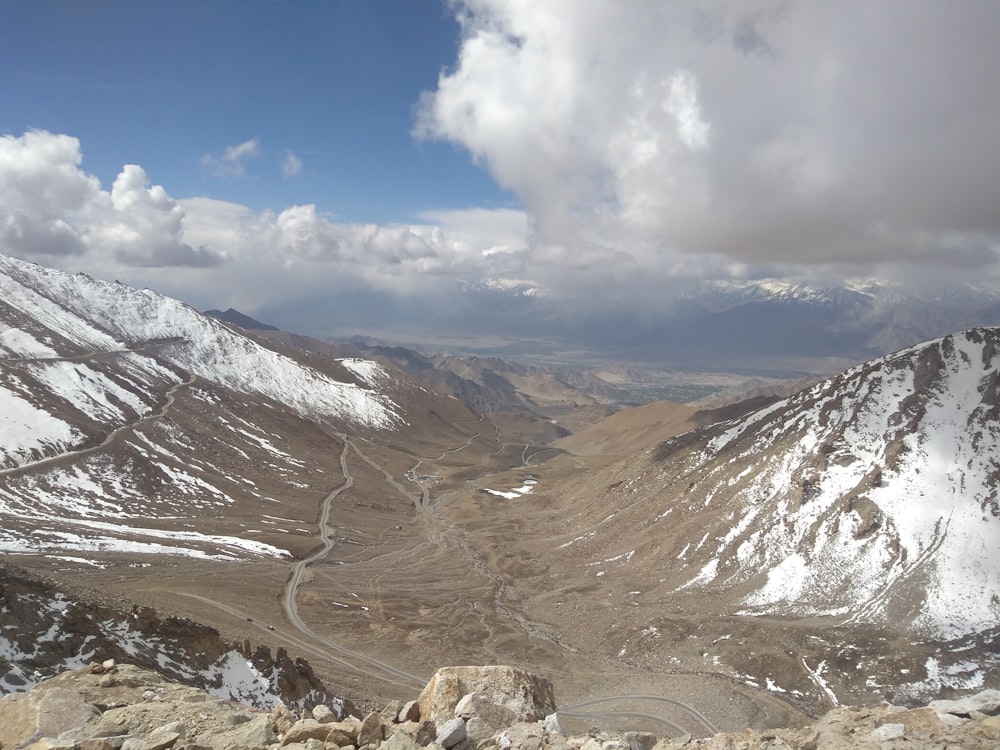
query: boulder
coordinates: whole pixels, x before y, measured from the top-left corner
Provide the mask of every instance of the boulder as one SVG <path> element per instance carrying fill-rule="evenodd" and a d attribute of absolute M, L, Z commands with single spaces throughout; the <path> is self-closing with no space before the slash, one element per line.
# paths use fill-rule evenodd
<path fill-rule="evenodd" d="M 336 714 L 327 706 L 323 704 L 318 704 L 311 709 L 312 718 L 321 723 L 325 724 L 335 722 L 337 718 Z"/>
<path fill-rule="evenodd" d="M 62 733 L 82 726 L 99 715 L 98 709 L 72 690 L 60 687 L 50 687 L 25 694 L 6 695 L 0 701 L 0 747 L 16 747 L 30 740 L 45 737 L 55 738 Z"/>
<path fill-rule="evenodd" d="M 547 744 L 544 727 L 538 723 L 516 722 L 502 730 L 498 736 L 498 744 L 502 747 L 506 746 L 515 750 L 540 750 Z"/>
<path fill-rule="evenodd" d="M 447 750 L 456 746 L 465 741 L 467 737 L 466 724 L 462 718 L 456 717 L 445 722 L 441 726 L 438 731 L 435 742 Z"/>
<path fill-rule="evenodd" d="M 454 710 L 459 701 L 470 692 L 479 694 L 483 701 L 509 710 L 515 721 L 535 722 L 556 711 L 554 694 L 551 681 L 523 670 L 505 666 L 460 666 L 439 669 L 424 688 L 418 699 L 420 718 L 442 723 L 454 717 Z"/>
<path fill-rule="evenodd" d="M 476 743 L 491 736 L 516 722 L 517 718 L 512 710 L 489 701 L 481 693 L 472 692 L 460 699 L 454 710 L 455 716 L 465 719 L 467 735 Z"/>
<path fill-rule="evenodd" d="M 419 750 L 419 746 L 413 738 L 405 732 L 397 730 L 380 745 L 380 750 Z"/>
<path fill-rule="evenodd" d="M 391 723 L 396 722 L 398 715 L 402 708 L 402 701 L 394 700 L 389 703 L 379 712 L 385 723 Z"/>
<path fill-rule="evenodd" d="M 400 709 L 395 719 L 397 723 L 404 723 L 410 721 L 420 721 L 420 713 L 419 702 L 415 700 L 411 700 L 404 704 Z"/>
<path fill-rule="evenodd" d="M 316 739 L 324 741 L 331 732 L 330 724 L 326 723 L 321 723 L 312 718 L 306 718 L 298 721 L 285 733 L 280 744 L 285 745 L 296 743 L 304 743 L 309 739 Z"/>
<path fill-rule="evenodd" d="M 657 744 L 658 738 L 653 734 L 647 732 L 629 731 L 624 733 L 623 739 L 630 750 L 651 750 Z"/>
<path fill-rule="evenodd" d="M 252 716 L 249 720 L 233 726 L 225 732 L 215 737 L 208 738 L 206 744 L 215 750 L 230 750 L 265 747 L 275 743 L 279 740 L 273 729 L 268 715 L 263 713 Z M 191 742 L 187 746 L 191 748 Z"/>
<path fill-rule="evenodd" d="M 975 729 L 976 733 L 983 737 L 994 740 L 1000 741 L 1000 716 L 992 716 L 980 721 Z"/>
<path fill-rule="evenodd" d="M 344 732 L 344 731 L 337 729 L 330 729 L 324 740 L 326 743 L 335 745 L 341 748 L 354 745 L 355 741 L 355 737 Z"/>
<path fill-rule="evenodd" d="M 437 734 L 437 728 L 434 722 L 427 720 L 423 720 L 418 725 L 415 736 L 415 740 L 420 747 L 425 747 L 435 742 Z"/>
<path fill-rule="evenodd" d="M 927 706 L 940 714 L 949 714 L 959 716 L 971 716 L 973 712 L 991 715 L 997 714 L 1000 710 L 1000 690 L 991 689 L 982 691 L 976 694 L 955 700 L 933 700 Z"/>
<path fill-rule="evenodd" d="M 943 723 L 937 712 L 929 708 L 919 708 L 890 714 L 884 723 L 897 723 L 903 725 L 908 732 L 914 731 L 929 734 L 940 731 L 943 727 Z"/>
<path fill-rule="evenodd" d="M 377 746 L 385 739 L 385 723 L 383 718 L 380 714 L 372 712 L 366 715 L 359 728 L 357 734 L 357 744 L 359 748 L 369 744 Z"/>

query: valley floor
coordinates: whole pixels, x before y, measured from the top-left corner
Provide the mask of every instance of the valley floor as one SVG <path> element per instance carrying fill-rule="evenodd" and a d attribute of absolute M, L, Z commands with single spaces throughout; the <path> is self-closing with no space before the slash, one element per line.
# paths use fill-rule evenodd
<path fill-rule="evenodd" d="M 166 555 L 152 561 L 148 555 L 107 555 L 97 564 L 80 564 L 74 557 L 14 556 L 18 564 L 66 581 L 85 596 L 117 604 L 132 602 L 212 626 L 230 640 L 269 643 L 308 660 L 330 689 L 364 705 L 410 696 L 440 665 L 502 663 L 529 668 L 552 679 L 561 707 L 582 704 L 566 722 L 597 723 L 661 730 L 674 724 L 697 736 L 720 730 L 788 725 L 803 720 L 801 708 L 704 667 L 702 658 L 682 648 L 664 655 L 661 664 L 637 664 L 600 652 L 591 615 L 612 605 L 566 590 L 569 600 L 557 610 L 525 610 L 525 586 L 530 587 L 530 560 L 517 558 L 531 539 L 530 528 L 550 514 L 545 505 L 545 491 L 585 468 L 581 459 L 557 455 L 541 466 L 546 450 L 520 435 L 507 444 L 499 431 L 488 439 L 478 436 L 424 458 L 408 480 L 400 467 L 413 464 L 413 457 L 351 441 L 343 457 L 352 485 L 332 500 L 328 525 L 333 545 L 329 553 L 307 566 L 295 594 L 296 610 L 309 632 L 300 632 L 283 606 L 292 562 L 261 560 L 226 563 Z M 485 490 L 508 494 L 512 487 L 517 498 L 512 500 Z M 312 550 L 320 550 L 318 533 Z"/>

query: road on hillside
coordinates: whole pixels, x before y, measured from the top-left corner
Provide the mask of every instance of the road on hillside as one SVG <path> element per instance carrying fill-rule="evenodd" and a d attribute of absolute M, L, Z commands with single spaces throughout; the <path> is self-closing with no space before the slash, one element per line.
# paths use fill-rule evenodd
<path fill-rule="evenodd" d="M 579 710 L 602 704 L 613 702 L 646 701 L 665 703 L 682 709 L 699 721 L 710 733 L 715 734 L 719 732 L 718 728 L 698 710 L 681 701 L 663 696 L 655 695 L 620 695 L 593 699 L 562 708 L 558 713 L 575 718 L 588 718 L 594 716 L 616 716 L 635 716 L 648 718 L 647 714 L 638 714 L 631 712 L 623 712 L 615 711 L 596 714 L 587 712 L 582 714 Z M 658 720 L 671 725 L 683 733 L 682 729 L 675 724 L 659 717 Z"/>
<path fill-rule="evenodd" d="M 59 454 L 9 468 L 0 470 L 0 477 L 12 475 L 27 471 L 36 469 L 69 459 L 85 456 L 105 448 L 117 439 L 119 435 L 126 431 L 134 430 L 144 423 L 164 417 L 174 402 L 177 393 L 180 389 L 191 386 L 196 381 L 196 375 L 187 372 L 187 379 L 172 385 L 166 393 L 165 401 L 155 412 L 151 412 L 141 417 L 133 422 L 129 422 L 113 430 L 98 444 L 82 449 L 65 451 Z"/>
<path fill-rule="evenodd" d="M 295 564 L 285 588 L 282 606 L 288 621 L 303 634 L 324 645 L 351 658 L 358 660 L 391 676 L 421 687 L 426 684 L 426 679 L 406 673 L 380 661 L 335 643 L 317 634 L 308 627 L 298 614 L 296 596 L 304 571 L 310 564 L 327 556 L 334 546 L 329 527 L 332 511 L 332 504 L 341 493 L 352 487 L 354 482 L 347 465 L 348 452 L 353 446 L 346 435 L 341 435 L 344 444 L 340 459 L 341 468 L 345 482 L 327 495 L 322 502 L 319 524 L 319 529 L 322 545 L 320 549 Z M 354 669 L 358 669 L 357 665 L 347 665 Z M 342 659 L 336 659 L 339 663 L 346 664 Z"/>

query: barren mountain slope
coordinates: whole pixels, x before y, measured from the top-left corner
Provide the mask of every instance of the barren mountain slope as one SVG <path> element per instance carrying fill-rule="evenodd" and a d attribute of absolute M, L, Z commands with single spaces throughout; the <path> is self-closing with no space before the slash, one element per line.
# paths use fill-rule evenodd
<path fill-rule="evenodd" d="M 714 409 L 700 409 L 693 406 L 665 401 L 658 401 L 618 412 L 569 436 L 549 442 L 549 446 L 580 456 L 592 457 L 591 463 L 619 461 L 660 443 L 667 439 L 700 427 L 740 416 L 753 411 L 774 400 L 766 397 L 754 397 Z"/>
<path fill-rule="evenodd" d="M 997 624 L 1000 619 L 1000 512 L 997 493 L 1000 480 L 999 329 L 973 329 L 867 363 L 740 419 L 685 433 L 618 465 L 549 490 L 543 469 L 539 489 L 518 504 L 476 500 L 493 529 L 516 522 L 522 535 L 492 534 L 485 524 L 477 526 L 485 549 L 503 537 L 511 548 L 499 559 L 513 579 L 509 596 L 529 614 L 563 631 L 570 642 L 652 668 L 715 669 L 736 678 L 816 702 L 843 693 L 865 699 L 878 694 L 914 695 L 946 686 L 958 688 L 997 683 Z"/>
<path fill-rule="evenodd" d="M 620 411 L 597 423 L 549 444 L 577 455 L 600 455 L 622 459 L 680 433 L 685 432 L 697 426 L 692 420 L 697 408 L 665 401 L 660 401 Z"/>

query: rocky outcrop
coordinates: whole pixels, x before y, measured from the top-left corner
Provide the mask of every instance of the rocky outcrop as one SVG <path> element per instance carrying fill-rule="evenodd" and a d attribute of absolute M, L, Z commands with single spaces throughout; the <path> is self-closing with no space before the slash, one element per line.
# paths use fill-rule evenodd
<path fill-rule="evenodd" d="M 215 697 L 199 689 L 167 681 L 156 673 L 134 666 L 105 664 L 67 672 L 38 684 L 29 692 L 0 698 L 0 748 L 7 750 L 278 750 L 419 750 L 424 747 L 434 750 L 668 750 L 678 748 L 713 750 L 933 750 L 950 747 L 977 750 L 995 749 L 1000 741 L 1000 691 L 986 691 L 957 700 L 935 701 L 925 708 L 907 709 L 887 704 L 870 708 L 839 707 L 808 727 L 720 734 L 708 738 L 660 737 L 644 732 L 607 733 L 593 728 L 584 736 L 565 735 L 553 713 L 543 720 L 528 719 L 551 698 L 551 687 L 545 679 L 505 667 L 458 668 L 458 673 L 481 691 L 466 693 L 436 719 L 416 714 L 418 702 L 389 704 L 382 712 L 338 719 L 332 707 L 320 704 L 299 719 L 284 704 L 266 711 Z M 522 717 L 487 733 L 477 719 L 497 721 L 519 709 Z M 438 672 L 437 684 L 455 685 L 454 668 Z M 441 691 L 439 708 L 449 701 Z"/>
<path fill-rule="evenodd" d="M 505 666 L 487 666 L 481 667 L 459 666 L 439 669 L 424 688 L 418 700 L 420 717 L 436 721 L 453 718 L 460 701 L 464 701 L 461 711 L 471 716 L 479 716 L 490 712 L 504 715 L 506 725 L 515 722 L 535 722 L 554 712 L 556 707 L 552 684 L 548 680 L 525 671 Z"/>
<path fill-rule="evenodd" d="M 0 693 L 26 691 L 39 679 L 108 659 L 144 666 L 167 677 L 204 689 L 218 696 L 268 708 L 281 702 L 301 709 L 328 703 L 342 718 L 350 708 L 329 695 L 307 661 L 292 658 L 283 647 L 272 652 L 268 646 L 249 642 L 233 643 L 222 638 L 215 629 L 184 618 L 162 617 L 149 607 L 116 608 L 82 600 L 57 589 L 54 584 L 12 566 L 1 565 L 0 578 Z"/>

